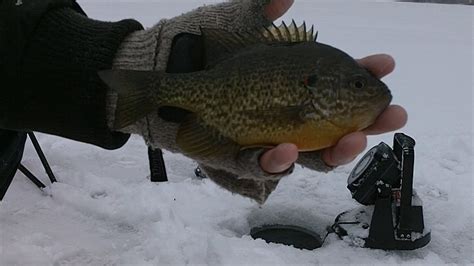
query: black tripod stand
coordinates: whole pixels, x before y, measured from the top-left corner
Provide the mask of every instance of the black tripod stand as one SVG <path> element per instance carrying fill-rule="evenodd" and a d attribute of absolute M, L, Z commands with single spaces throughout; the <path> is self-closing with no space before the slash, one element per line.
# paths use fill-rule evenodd
<path fill-rule="evenodd" d="M 28 132 L 27 134 L 33 145 L 47 174 L 49 178 L 51 183 L 57 182 L 57 181 L 54 175 L 44 154 L 33 132 Z M 38 178 L 21 163 L 20 163 L 17 169 L 21 172 L 35 184 L 38 188 L 43 189 L 46 187 Z"/>
<path fill-rule="evenodd" d="M 17 169 L 21 172 L 39 188 L 42 190 L 46 187 L 36 176 L 21 163 L 21 161 L 23 154 L 24 146 L 27 136 L 30 139 L 52 184 L 57 181 L 39 144 L 33 132 L 26 132 L 26 133 L 10 131 L 2 131 L 1 134 L 2 140 L 0 150 L 0 163 L 2 164 L 0 170 L 0 201 L 2 200 L 16 173 Z"/>

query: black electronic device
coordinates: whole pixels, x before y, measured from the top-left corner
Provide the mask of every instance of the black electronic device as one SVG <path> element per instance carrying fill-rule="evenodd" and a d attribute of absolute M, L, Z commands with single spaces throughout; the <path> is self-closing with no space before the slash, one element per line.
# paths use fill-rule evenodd
<path fill-rule="evenodd" d="M 328 233 L 334 232 L 341 238 L 357 246 L 377 249 L 392 250 L 411 250 L 423 247 L 431 241 L 431 232 L 426 228 L 424 223 L 422 201 L 413 189 L 414 157 L 415 140 L 401 132 L 394 135 L 393 149 L 383 142 L 369 150 L 357 164 L 348 177 L 348 186 L 353 198 L 364 206 L 341 213 L 336 219 Z M 253 229 L 250 233 L 253 238 L 259 238 L 270 242 L 291 245 L 297 248 L 311 250 L 322 246 L 324 239 L 312 231 L 298 226 L 275 224 L 268 224 Z"/>
<path fill-rule="evenodd" d="M 422 201 L 413 189 L 414 157 L 415 140 L 403 133 L 397 133 L 394 138 L 393 149 L 383 142 L 369 151 L 359 162 L 351 173 L 348 179 L 348 187 L 354 199 L 365 206 L 339 214 L 332 228 L 340 237 L 348 239 L 354 244 L 365 247 L 389 250 L 411 250 L 423 247 L 428 244 L 431 238 L 431 232 L 425 228 L 424 223 Z"/>

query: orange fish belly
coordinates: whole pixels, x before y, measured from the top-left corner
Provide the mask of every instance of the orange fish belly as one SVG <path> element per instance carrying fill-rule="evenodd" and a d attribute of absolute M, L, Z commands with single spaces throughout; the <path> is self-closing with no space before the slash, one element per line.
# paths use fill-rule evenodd
<path fill-rule="evenodd" d="M 326 122 L 316 124 L 312 123 L 306 123 L 299 127 L 288 131 L 280 132 L 274 132 L 268 135 L 253 134 L 250 136 L 243 137 L 238 140 L 239 144 L 245 147 L 271 147 L 283 143 L 292 143 L 296 145 L 301 152 L 321 150 L 322 149 L 335 145 L 340 138 L 351 131 L 337 127 L 332 124 L 327 122 Z"/>

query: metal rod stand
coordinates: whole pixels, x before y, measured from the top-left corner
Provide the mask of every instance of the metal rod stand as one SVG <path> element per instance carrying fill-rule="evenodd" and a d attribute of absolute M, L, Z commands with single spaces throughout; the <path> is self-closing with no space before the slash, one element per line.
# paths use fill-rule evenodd
<path fill-rule="evenodd" d="M 43 189 L 46 187 L 42 182 L 24 166 L 21 163 L 18 167 L 18 171 L 19 170 L 31 181 L 35 184 L 38 188 Z"/>
<path fill-rule="evenodd" d="M 52 183 L 57 182 L 57 181 L 50 167 L 49 163 L 48 163 L 44 154 L 33 132 L 28 132 L 28 135 L 38 155 L 47 174 L 51 182 Z"/>
<path fill-rule="evenodd" d="M 52 183 L 57 182 L 57 180 L 54 175 L 48 162 L 40 146 L 38 141 L 33 132 L 27 132 L 28 135 L 32 143 L 49 178 L 51 182 Z M 18 165 L 18 169 L 21 172 L 40 189 L 42 190 L 47 187 L 46 186 L 45 184 L 40 181 L 37 177 L 22 164 L 20 163 L 19 167 Z"/>

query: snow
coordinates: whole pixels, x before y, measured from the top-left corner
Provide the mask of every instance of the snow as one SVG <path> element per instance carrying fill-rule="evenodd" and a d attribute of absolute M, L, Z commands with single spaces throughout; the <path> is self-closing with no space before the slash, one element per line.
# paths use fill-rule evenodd
<path fill-rule="evenodd" d="M 249 200 L 220 189 L 209 180 L 200 180 L 194 177 L 195 163 L 185 157 L 165 152 L 170 182 L 158 184 L 150 183 L 146 147 L 140 137 L 135 136 L 120 150 L 110 151 L 56 137 L 39 134 L 38 138 L 60 182 L 50 186 L 48 193 L 42 193 L 21 174 L 17 174 L 0 208 L 0 265 L 164 265 L 203 264 L 207 265 L 368 264 L 474 264 L 473 249 L 474 242 L 473 147 L 473 24 L 474 9 L 468 6 L 348 1 L 297 1 L 285 18 L 316 25 L 320 33 L 319 41 L 341 48 L 355 57 L 381 52 L 392 54 L 398 62 L 397 71 L 385 79 L 394 93 L 394 102 L 405 106 L 410 115 L 409 124 L 401 131 L 417 139 L 414 186 L 424 204 L 425 224 L 432 229 L 432 241 L 427 247 L 413 251 L 388 251 L 365 249 L 351 245 L 330 234 L 321 249 L 306 251 L 253 239 L 248 234 L 252 227 L 267 223 L 287 223 L 306 227 L 322 234 L 339 213 L 359 206 L 351 197 L 346 187 L 347 177 L 355 163 L 339 168 L 328 174 L 321 174 L 298 167 L 293 175 L 284 179 L 263 207 Z M 200 5 L 205 1 L 109 1 L 80 1 L 88 15 L 97 19 L 116 20 L 129 17 L 136 18 L 148 27 L 161 18 L 175 16 Z M 32 147 L 29 143 L 22 162 L 35 173 L 44 174 Z M 369 148 L 383 140 L 391 146 L 393 134 L 370 137 Z"/>

